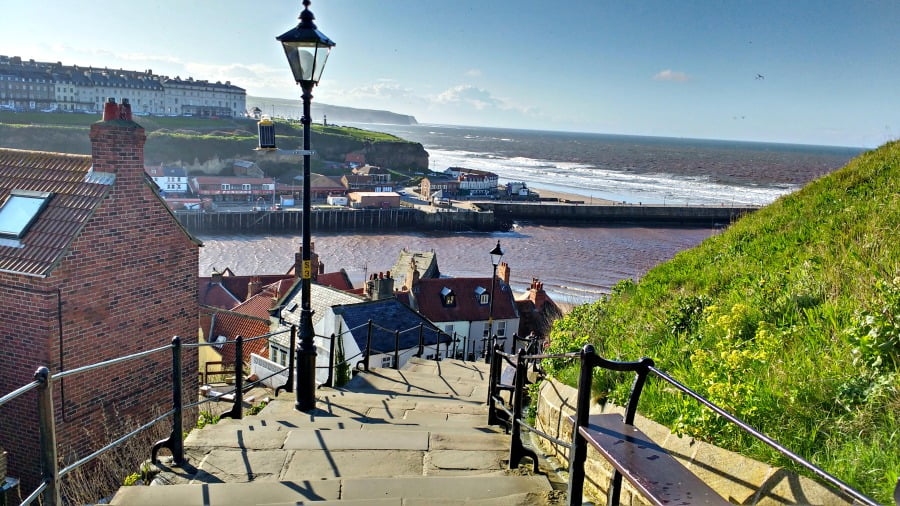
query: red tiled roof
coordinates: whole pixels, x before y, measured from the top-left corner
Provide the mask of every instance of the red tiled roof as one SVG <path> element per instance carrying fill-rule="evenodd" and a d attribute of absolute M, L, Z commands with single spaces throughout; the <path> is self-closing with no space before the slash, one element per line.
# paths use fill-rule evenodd
<path fill-rule="evenodd" d="M 235 295 L 231 293 L 222 285 L 218 283 L 213 283 L 209 277 L 204 278 L 200 278 L 198 282 L 199 286 L 198 291 L 198 301 L 201 306 L 206 306 L 224 309 L 231 309 L 242 302 Z"/>
<path fill-rule="evenodd" d="M 213 315 L 213 325 L 208 340 L 212 342 L 219 336 L 224 336 L 230 341 L 234 341 L 237 336 L 242 336 L 245 340 L 267 334 L 269 330 L 269 321 L 239 313 L 228 311 L 215 311 Z M 243 362 L 250 362 L 250 354 L 255 354 L 268 358 L 268 339 L 257 339 L 252 341 L 245 342 L 243 346 Z M 227 344 L 218 349 L 223 361 L 227 363 L 234 363 L 236 346 L 232 344 Z"/>
<path fill-rule="evenodd" d="M 477 288 L 483 288 L 490 293 L 491 285 L 491 278 L 438 278 L 434 279 L 421 279 L 412 291 L 418 311 L 434 322 L 461 321 L 488 321 L 491 311 L 490 303 L 481 305 L 476 293 Z M 511 288 L 498 278 L 494 290 L 493 319 L 513 319 L 518 317 L 514 303 Z M 445 287 L 453 291 L 456 296 L 456 306 L 444 307 L 441 292 Z"/>
<path fill-rule="evenodd" d="M 349 277 L 344 269 L 337 272 L 318 274 L 316 278 L 316 283 L 322 285 L 327 286 L 344 291 L 350 291 L 354 289 Z"/>
<path fill-rule="evenodd" d="M 0 243 L 0 270 L 39 276 L 47 276 L 71 243 L 77 236 L 107 193 L 109 185 L 98 182 L 87 182 L 92 163 L 90 156 L 8 149 L 0 149 L 0 204 L 4 203 L 12 190 L 27 190 L 53 193 L 45 209 L 39 214 L 24 236 L 16 240 L 18 244 Z"/>

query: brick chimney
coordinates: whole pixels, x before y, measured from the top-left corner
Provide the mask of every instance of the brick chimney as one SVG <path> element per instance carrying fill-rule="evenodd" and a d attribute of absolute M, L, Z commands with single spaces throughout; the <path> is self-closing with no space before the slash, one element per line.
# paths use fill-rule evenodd
<path fill-rule="evenodd" d="M 110 98 L 104 106 L 102 120 L 92 124 L 90 131 L 92 162 L 92 171 L 98 175 L 105 174 L 115 174 L 115 186 L 119 191 L 126 192 L 133 197 L 138 191 L 133 185 L 142 184 L 144 177 L 144 145 L 146 138 L 144 128 L 133 121 L 129 99 L 122 99 L 122 104 L 117 104 L 114 98 Z"/>
<path fill-rule="evenodd" d="M 324 263 L 320 264 L 318 256 L 315 251 L 315 246 L 314 242 L 311 242 L 310 260 L 311 264 L 311 280 L 316 281 L 319 274 L 324 274 Z M 294 272 L 295 279 L 300 279 L 302 276 L 302 245 L 295 255 Z"/>
<path fill-rule="evenodd" d="M 252 297 L 261 292 L 262 288 L 262 283 L 259 277 L 254 276 L 252 277 L 248 283 L 247 298 L 248 301 Z"/>
<path fill-rule="evenodd" d="M 365 285 L 365 294 L 372 300 L 380 300 L 394 296 L 394 280 L 391 275 L 390 271 L 384 273 L 372 274 L 370 278 Z"/>
<path fill-rule="evenodd" d="M 506 262 L 502 262 L 498 265 L 497 272 L 497 277 L 505 283 L 503 284 L 509 284 L 510 274 L 510 270 L 508 265 Z"/>

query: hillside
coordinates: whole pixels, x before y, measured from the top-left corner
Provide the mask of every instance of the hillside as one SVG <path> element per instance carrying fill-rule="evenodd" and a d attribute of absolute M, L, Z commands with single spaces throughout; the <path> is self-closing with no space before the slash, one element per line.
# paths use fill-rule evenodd
<path fill-rule="evenodd" d="M 182 162 L 194 166 L 214 166 L 224 159 L 240 158 L 252 160 L 259 157 L 261 167 L 272 156 L 256 154 L 252 149 L 257 146 L 256 120 L 242 118 L 204 119 L 200 118 L 143 116 L 134 118 L 148 132 L 145 153 L 147 164 Z M 317 153 L 314 164 L 323 160 L 342 161 L 348 152 L 364 151 L 368 163 L 392 168 L 423 170 L 428 168 L 428 155 L 421 144 L 409 142 L 391 135 L 348 127 L 338 127 L 313 124 L 311 142 Z M 54 113 L 24 113 L 0 112 L 0 147 L 87 154 L 91 151 L 88 133 L 90 124 L 98 120 L 97 115 Z M 278 146 L 284 149 L 298 149 L 302 144 L 302 127 L 296 122 L 277 121 L 276 128 Z"/>
<path fill-rule="evenodd" d="M 854 159 L 844 168 L 747 217 L 698 246 L 651 270 L 640 282 L 622 281 L 605 301 L 580 307 L 554 325 L 551 351 L 574 351 L 589 341 L 607 358 L 629 360 L 650 356 L 661 369 L 817 465 L 879 501 L 887 504 L 900 472 L 900 202 L 900 142 L 894 142 Z M 687 399 L 651 380 L 638 410 L 677 431 L 776 465 L 789 465 L 772 451 Z M 629 386 L 605 376 L 596 376 L 595 395 L 622 404 Z M 548 363 L 551 372 L 573 384 L 574 372 L 561 363 Z"/>

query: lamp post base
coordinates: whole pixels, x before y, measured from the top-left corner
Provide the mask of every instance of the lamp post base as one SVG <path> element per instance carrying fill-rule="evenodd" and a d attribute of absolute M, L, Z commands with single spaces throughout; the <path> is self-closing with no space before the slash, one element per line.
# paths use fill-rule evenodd
<path fill-rule="evenodd" d="M 309 411 L 316 408 L 316 400 L 315 396 L 316 384 L 315 380 L 316 364 L 316 354 L 315 350 L 307 351 L 301 349 L 297 351 L 297 381 L 295 409 L 301 411 Z"/>

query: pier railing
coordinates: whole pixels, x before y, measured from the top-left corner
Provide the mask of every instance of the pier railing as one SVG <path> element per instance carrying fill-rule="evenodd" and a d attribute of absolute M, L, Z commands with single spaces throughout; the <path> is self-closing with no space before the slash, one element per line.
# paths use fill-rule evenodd
<path fill-rule="evenodd" d="M 590 393 L 593 368 L 600 367 L 616 371 L 632 371 L 636 374 L 625 410 L 623 420 L 626 425 L 633 425 L 642 388 L 648 379 L 655 377 L 719 415 L 738 428 L 772 448 L 777 452 L 849 497 L 853 502 L 873 506 L 878 503 L 822 469 L 816 466 L 675 379 L 655 366 L 652 360 L 646 358 L 636 362 L 614 362 L 599 356 L 591 345 L 587 345 L 579 352 L 560 354 L 528 354 L 521 347 L 516 354 L 503 352 L 499 346 L 494 346 L 489 377 L 489 408 L 488 423 L 493 425 L 504 424 L 510 433 L 509 468 L 516 469 L 523 457 L 530 457 L 537 472 L 537 457 L 534 451 L 525 447 L 522 441 L 522 431 L 530 432 L 569 451 L 569 476 L 568 505 L 582 505 L 583 484 L 585 479 L 584 465 L 587 443 L 584 437 L 579 436 L 579 427 L 586 427 L 590 407 Z M 525 415 L 527 399 L 526 387 L 529 365 L 547 359 L 570 360 L 581 364 L 571 441 L 564 441 L 550 435 L 529 424 Z M 615 471 L 607 494 L 614 498 L 610 504 L 618 504 L 622 475 Z M 508 373 L 502 381 L 503 369 L 514 368 L 511 384 Z M 895 501 L 900 506 L 900 479 L 895 490 Z M 502 391 L 511 391 L 510 398 L 503 398 Z"/>

